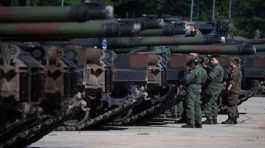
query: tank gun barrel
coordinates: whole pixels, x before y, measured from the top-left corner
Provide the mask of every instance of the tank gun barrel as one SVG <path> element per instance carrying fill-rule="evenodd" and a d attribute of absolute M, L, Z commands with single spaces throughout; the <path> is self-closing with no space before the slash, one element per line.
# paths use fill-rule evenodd
<path fill-rule="evenodd" d="M 25 41 L 30 40 L 28 41 L 51 40 L 65 40 L 75 38 L 79 38 L 102 37 L 126 36 L 135 34 L 140 31 L 141 27 L 137 24 L 122 24 L 115 21 L 107 21 L 93 20 L 95 21 L 82 22 L 60 23 L 34 23 L 28 24 L 30 23 L 8 24 L 0 24 L 0 34 L 1 40 Z"/>
<path fill-rule="evenodd" d="M 261 52 L 265 52 L 265 44 L 259 44 L 255 45 L 257 53 Z"/>
<path fill-rule="evenodd" d="M 244 55 L 255 54 L 256 52 L 256 50 L 252 45 L 248 44 L 241 44 L 239 45 L 204 45 L 186 46 L 181 46 L 171 47 L 171 52 L 174 53 L 191 53 L 208 54 L 217 54 L 234 55 Z"/>
<path fill-rule="evenodd" d="M 265 44 L 265 38 L 257 39 L 249 39 L 241 37 L 236 37 L 232 39 L 226 39 L 226 42 L 230 44 L 240 44 L 245 42 L 246 43 L 253 44 L 254 45 L 261 44 Z"/>
<path fill-rule="evenodd" d="M 99 5 L 85 4 L 81 4 L 83 5 L 68 6 L 64 7 L 53 6 L 23 7 L 0 7 L 0 23 L 7 22 L 50 22 L 71 21 L 84 21 L 94 19 L 103 19 L 112 18 L 113 16 L 113 9 L 111 6 Z"/>
<path fill-rule="evenodd" d="M 234 45 L 222 45 L 218 44 L 220 45 L 188 45 L 172 46 L 168 46 L 164 48 L 161 48 L 161 50 L 155 50 L 153 51 L 154 48 L 146 47 L 142 47 L 130 49 L 115 49 L 115 52 L 118 53 L 140 52 L 154 52 L 159 54 L 162 53 L 169 51 L 171 52 L 169 53 L 176 53 L 187 54 L 191 53 L 206 54 L 211 54 L 230 55 L 249 55 L 254 54 L 256 53 L 256 49 L 251 45 L 250 44 Z"/>
<path fill-rule="evenodd" d="M 170 24 L 162 26 L 158 29 L 143 29 L 141 25 L 137 23 L 125 23 L 114 20 L 91 20 L 93 21 L 81 22 L 71 22 L 63 23 L 59 22 L 45 23 L 18 23 L 0 24 L 0 34 L 1 40 L 18 40 L 25 41 L 29 40 L 33 41 L 50 40 L 65 40 L 75 38 L 80 38 L 103 37 L 111 37 L 134 36 L 162 36 L 185 35 L 189 35 L 187 36 L 195 35 L 196 31 L 191 29 L 187 29 L 184 25 L 180 25 Z"/>
<path fill-rule="evenodd" d="M 265 38 L 261 38 L 263 39 L 251 39 L 248 41 L 252 44 L 265 44 Z"/>
<path fill-rule="evenodd" d="M 214 38 L 210 37 L 187 37 L 181 36 L 179 37 L 175 36 L 171 36 L 167 37 L 164 36 L 160 37 L 126 37 L 108 38 L 104 38 L 107 40 L 107 44 L 108 48 L 113 49 L 124 48 L 128 48 L 146 46 L 168 46 L 173 45 L 171 46 L 178 45 L 198 45 L 207 44 L 222 43 L 221 38 L 215 37 Z M 70 43 L 75 44 L 77 44 L 87 46 L 96 46 L 101 47 L 101 39 L 95 39 L 97 38 L 93 39 L 75 39 L 70 41 Z"/>

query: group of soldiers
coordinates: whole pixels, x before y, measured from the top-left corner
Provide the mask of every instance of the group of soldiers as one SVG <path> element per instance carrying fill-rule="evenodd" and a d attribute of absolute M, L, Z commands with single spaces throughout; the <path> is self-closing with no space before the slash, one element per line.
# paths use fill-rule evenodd
<path fill-rule="evenodd" d="M 184 109 L 183 113 L 182 118 L 179 122 L 183 122 L 187 123 L 181 127 L 186 128 L 202 128 L 202 124 L 217 124 L 218 106 L 217 101 L 223 91 L 228 95 L 222 99 L 227 107 L 228 116 L 227 120 L 222 122 L 222 124 L 237 124 L 237 120 L 239 116 L 237 106 L 239 100 L 239 96 L 241 88 L 241 82 L 242 76 L 240 68 L 240 62 L 241 62 L 239 57 L 231 57 L 229 60 L 229 64 L 228 75 L 226 75 L 224 69 L 220 64 L 217 56 L 203 56 L 194 54 L 192 59 L 187 62 L 187 68 L 185 76 L 185 80 L 184 84 L 186 89 L 186 93 L 185 98 L 183 101 L 183 105 Z M 202 122 L 202 108 L 206 118 L 206 120 Z"/>

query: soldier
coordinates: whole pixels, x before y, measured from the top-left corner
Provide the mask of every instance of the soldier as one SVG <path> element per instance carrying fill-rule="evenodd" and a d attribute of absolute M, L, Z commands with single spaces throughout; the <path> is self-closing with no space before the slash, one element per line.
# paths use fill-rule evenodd
<path fill-rule="evenodd" d="M 200 55 L 202 56 L 199 56 L 201 63 L 202 68 L 206 71 L 207 74 L 207 78 L 206 79 L 208 78 L 208 71 L 206 70 L 210 69 L 208 68 L 209 62 L 209 56 L 205 55 Z M 205 92 L 207 85 L 207 79 L 205 82 L 202 87 L 202 90 L 201 97 L 202 95 L 201 99 L 202 103 L 201 108 L 202 106 L 202 112 L 206 111 L 205 110 L 205 106 L 206 102 L 205 100 L 206 100 L 205 96 L 206 98 Z"/>
<path fill-rule="evenodd" d="M 218 59 L 214 56 L 210 57 L 210 63 L 208 67 L 208 74 L 207 85 L 205 91 L 205 111 L 206 121 L 203 122 L 203 124 L 217 124 L 217 118 L 218 110 L 217 101 L 220 94 L 223 89 L 224 70 L 220 64 L 219 63 Z"/>
<path fill-rule="evenodd" d="M 183 100 L 179 102 L 178 103 L 176 106 L 177 109 L 176 110 L 177 117 L 181 118 L 175 122 L 178 123 L 186 123 L 186 107 L 185 109 L 186 104 L 186 100 Z M 190 53 L 187 59 L 189 62 L 190 62 L 195 59 L 198 58 L 198 54 L 196 53 Z"/>
<path fill-rule="evenodd" d="M 199 59 L 197 58 L 196 58 L 187 63 L 189 69 L 190 68 L 185 78 L 186 90 L 187 90 L 185 108 L 186 112 L 187 124 L 182 126 L 184 128 L 202 128 L 201 115 L 201 89 L 203 82 L 204 84 L 207 78 L 207 74 L 206 72 L 199 63 Z"/>
<path fill-rule="evenodd" d="M 229 79 L 226 90 L 227 90 L 228 95 L 224 100 L 227 106 L 228 115 L 228 119 L 225 121 L 221 123 L 223 124 L 237 124 L 238 112 L 237 105 L 239 101 L 239 96 L 241 88 L 241 84 L 242 76 L 240 69 L 240 58 L 236 57 L 232 58 L 231 57 L 230 64 L 231 70 L 229 75 Z"/>

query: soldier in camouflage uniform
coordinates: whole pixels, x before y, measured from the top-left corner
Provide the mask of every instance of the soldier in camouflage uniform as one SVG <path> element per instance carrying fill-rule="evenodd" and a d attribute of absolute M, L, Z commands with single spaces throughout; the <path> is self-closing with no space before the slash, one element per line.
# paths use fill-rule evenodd
<path fill-rule="evenodd" d="M 240 68 L 240 58 L 236 57 L 232 58 L 231 57 L 230 64 L 231 70 L 229 75 L 229 79 L 226 90 L 228 94 L 228 95 L 224 100 L 227 106 L 228 115 L 228 119 L 225 121 L 221 123 L 223 124 L 237 124 L 238 112 L 237 105 L 239 101 L 239 96 L 241 88 L 241 84 L 242 76 Z"/>
<path fill-rule="evenodd" d="M 208 77 L 205 92 L 205 115 L 207 120 L 202 123 L 205 124 L 217 124 L 217 120 L 218 110 L 217 101 L 219 96 L 223 89 L 224 70 L 220 64 L 219 63 L 218 59 L 215 57 L 210 57 L 210 61 L 208 73 Z"/>
<path fill-rule="evenodd" d="M 192 60 L 187 64 L 190 69 L 187 74 L 185 78 L 186 90 L 187 92 L 185 100 L 186 102 L 185 108 L 186 112 L 187 124 L 182 126 L 184 128 L 202 128 L 202 124 L 201 119 L 202 118 L 201 113 L 201 89 L 203 82 L 204 84 L 207 78 L 207 73 L 202 67 L 199 63 L 199 59 L 197 58 L 196 58 Z"/>
<path fill-rule="evenodd" d="M 176 106 L 178 107 L 176 107 L 177 109 L 177 117 L 181 118 L 177 121 L 175 122 L 178 123 L 184 123 L 188 122 L 186 120 L 186 116 L 187 112 L 186 114 L 186 108 L 185 108 L 187 101 L 185 100 L 181 100 L 183 101 L 179 101 Z M 190 53 L 187 59 L 189 62 L 190 62 L 195 59 L 198 58 L 198 54 L 196 53 Z"/>

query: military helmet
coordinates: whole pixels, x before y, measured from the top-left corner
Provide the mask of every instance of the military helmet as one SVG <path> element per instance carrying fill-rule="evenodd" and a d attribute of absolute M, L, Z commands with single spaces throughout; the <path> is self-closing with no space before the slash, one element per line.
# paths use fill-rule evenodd
<path fill-rule="evenodd" d="M 194 58 L 190 60 L 187 62 L 187 66 L 191 66 L 192 64 L 197 65 L 199 64 L 201 60 L 200 61 L 199 57 L 195 57 L 197 58 Z"/>
<path fill-rule="evenodd" d="M 208 56 L 206 55 L 201 55 L 197 58 L 199 58 L 199 62 L 202 64 L 205 64 L 209 63 L 209 59 L 210 60 Z"/>
<path fill-rule="evenodd" d="M 208 58 L 211 59 L 220 57 L 220 55 L 207 55 Z"/>

